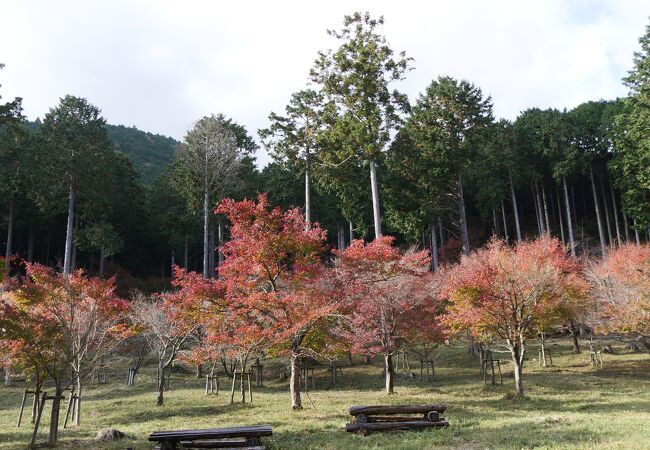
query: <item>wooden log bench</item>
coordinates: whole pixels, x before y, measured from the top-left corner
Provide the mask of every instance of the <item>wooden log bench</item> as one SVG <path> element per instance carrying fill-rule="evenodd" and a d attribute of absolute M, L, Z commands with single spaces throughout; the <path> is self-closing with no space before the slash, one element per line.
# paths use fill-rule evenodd
<path fill-rule="evenodd" d="M 346 424 L 346 431 L 366 435 L 373 431 L 390 431 L 416 429 L 431 428 L 441 428 L 449 426 L 447 420 L 440 415 L 447 409 L 447 404 L 424 404 L 422 405 L 402 405 L 380 406 L 353 406 L 349 408 L 349 412 L 353 419 L 351 423 Z"/>
<path fill-rule="evenodd" d="M 259 425 L 257 426 L 244 426 L 224 428 L 218 428 L 191 430 L 171 431 L 154 432 L 149 437 L 149 441 L 153 441 L 158 442 L 155 450 L 200 449 L 234 449 L 265 450 L 260 438 L 272 435 L 272 429 L 271 425 Z"/>

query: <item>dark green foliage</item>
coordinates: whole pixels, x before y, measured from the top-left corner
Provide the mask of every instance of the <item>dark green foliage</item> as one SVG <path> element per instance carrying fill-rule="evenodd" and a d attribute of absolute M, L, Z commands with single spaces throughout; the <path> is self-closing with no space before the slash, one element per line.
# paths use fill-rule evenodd
<path fill-rule="evenodd" d="M 139 175 L 138 177 L 141 182 L 147 185 L 151 185 L 162 173 L 165 167 L 173 158 L 175 150 L 180 143 L 173 138 L 142 131 L 134 127 L 126 127 L 122 125 L 113 125 L 107 124 L 106 127 L 108 137 L 114 149 L 123 153 L 128 156 Z"/>
<path fill-rule="evenodd" d="M 624 112 L 618 119 L 619 131 L 616 135 L 616 155 L 613 165 L 616 172 L 621 175 L 616 182 L 623 193 L 625 209 L 637 222 L 640 227 L 650 222 L 650 132 L 650 66 L 650 26 L 647 26 L 645 35 L 640 38 L 641 50 L 634 54 L 634 66 L 624 81 L 630 90 L 630 95 L 624 102 Z"/>

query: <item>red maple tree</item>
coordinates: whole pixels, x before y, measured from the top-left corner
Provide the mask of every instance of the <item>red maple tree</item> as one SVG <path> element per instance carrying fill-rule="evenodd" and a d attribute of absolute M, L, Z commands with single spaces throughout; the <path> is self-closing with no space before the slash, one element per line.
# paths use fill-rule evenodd
<path fill-rule="evenodd" d="M 637 336 L 650 352 L 650 245 L 638 246 L 628 243 L 610 251 L 604 259 L 591 265 L 587 271 L 592 294 L 598 303 L 597 328 L 605 332 L 625 333 Z"/>
<path fill-rule="evenodd" d="M 44 373 L 54 382 L 55 392 L 53 398 L 49 443 L 55 445 L 58 435 L 58 418 L 60 401 L 66 388 L 74 384 L 77 397 L 75 417 L 75 423 L 79 425 L 81 414 L 81 400 L 83 392 L 83 380 L 103 357 L 131 333 L 125 321 L 129 304 L 114 294 L 114 279 L 105 280 L 86 277 L 83 271 L 79 270 L 67 276 L 39 264 L 27 264 L 27 277 L 23 284 L 9 293 L 9 301 L 14 311 L 14 317 L 8 327 L 14 346 L 13 358 L 18 358 L 20 365 L 31 367 L 35 373 Z"/>
<path fill-rule="evenodd" d="M 231 223 L 230 240 L 221 248 L 226 260 L 219 269 L 225 283 L 231 342 L 238 342 L 242 348 L 263 340 L 265 348 L 288 354 L 290 358 L 291 375 L 290 386 L 292 409 L 302 408 L 301 402 L 298 367 L 299 359 L 310 351 L 304 346 L 312 332 L 337 309 L 339 303 L 329 284 L 321 258 L 325 248 L 326 233 L 315 223 L 308 229 L 299 208 L 285 211 L 270 206 L 266 195 L 261 194 L 256 201 L 245 200 L 238 202 L 226 198 L 218 207 L 216 212 L 225 215 Z"/>
<path fill-rule="evenodd" d="M 459 264 L 448 269 L 444 272 L 445 283 L 444 294 L 450 302 L 447 320 L 456 331 L 469 330 L 476 339 L 501 339 L 509 350 L 514 367 L 515 387 L 517 395 L 524 395 L 522 373 L 526 349 L 526 340 L 552 324 L 561 325 L 566 319 L 567 310 L 574 314 L 580 305 L 584 305 L 589 288 L 582 276 L 582 268 L 580 263 L 566 254 L 559 240 L 543 237 L 536 240 L 523 242 L 513 248 L 498 240 L 493 240 L 486 246 L 461 259 Z"/>
<path fill-rule="evenodd" d="M 339 331 L 351 343 L 353 352 L 364 354 L 380 354 L 384 356 L 387 394 L 393 393 L 394 378 L 392 356 L 405 342 L 436 342 L 444 339 L 445 332 L 441 319 L 443 305 L 439 298 L 440 277 L 436 274 L 429 272 L 430 258 L 428 251 L 408 251 L 404 253 L 394 246 L 392 237 L 383 236 L 366 245 L 362 240 L 353 241 L 350 247 L 337 254 L 336 271 L 345 293 L 345 302 L 342 310 L 346 318 Z"/>

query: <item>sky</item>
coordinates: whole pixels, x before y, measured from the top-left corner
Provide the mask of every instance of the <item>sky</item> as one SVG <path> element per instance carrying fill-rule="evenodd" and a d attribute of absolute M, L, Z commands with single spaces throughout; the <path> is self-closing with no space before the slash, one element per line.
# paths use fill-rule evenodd
<path fill-rule="evenodd" d="M 493 98 L 495 117 L 512 119 L 529 107 L 569 109 L 585 101 L 617 98 L 628 93 L 620 80 L 632 66 L 633 52 L 639 49 L 638 39 L 650 22 L 650 3 L 646 0 L 486 0 L 410 1 L 359 0 L 297 1 L 100 0 L 94 1 L 0 0 L 0 63 L 7 65 L 0 73 L 2 101 L 22 96 L 25 113 L 31 120 L 43 116 L 66 94 L 84 97 L 97 106 L 110 124 L 122 124 L 181 139 L 194 122 L 204 115 L 222 113 L 245 126 L 253 136 L 267 125 L 270 111 L 282 113 L 291 93 L 307 87 L 309 71 L 319 51 L 335 48 L 337 43 L 325 30 L 341 28 L 343 16 L 360 10 L 385 18 L 383 31 L 392 48 L 414 58 L 413 70 L 395 87 L 408 94 L 412 102 L 437 76 L 446 75 L 471 81 Z M 258 152 L 259 165 L 270 161 L 264 150 Z"/>

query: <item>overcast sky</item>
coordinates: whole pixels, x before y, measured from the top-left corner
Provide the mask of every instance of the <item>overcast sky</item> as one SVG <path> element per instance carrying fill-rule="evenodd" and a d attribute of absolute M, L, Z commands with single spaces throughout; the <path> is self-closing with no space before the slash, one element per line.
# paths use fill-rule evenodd
<path fill-rule="evenodd" d="M 432 79 L 443 74 L 472 81 L 493 97 L 495 116 L 513 119 L 522 110 L 533 106 L 570 108 L 586 100 L 624 96 L 627 91 L 620 81 L 632 65 L 632 57 L 650 16 L 649 0 L 426 1 L 331 0 L 325 1 L 144 1 L 124 0 L 96 1 L 0 0 L 0 62 L 7 65 L 0 73 L 2 101 L 21 95 L 28 118 L 42 117 L 65 93 L 85 97 L 101 108 L 109 123 L 122 124 L 181 139 L 192 123 L 203 115 L 221 112 L 247 127 L 252 134 L 266 125 L 269 111 L 282 112 L 291 93 L 307 86 L 309 70 L 318 52 L 332 47 L 337 43 L 325 33 L 327 29 L 340 28 L 343 16 L 356 11 L 369 11 L 373 16 L 385 15 L 384 33 L 395 52 L 403 50 L 414 59 L 414 69 L 399 86 L 413 101 Z M 260 163 L 269 160 L 261 151 Z"/>

